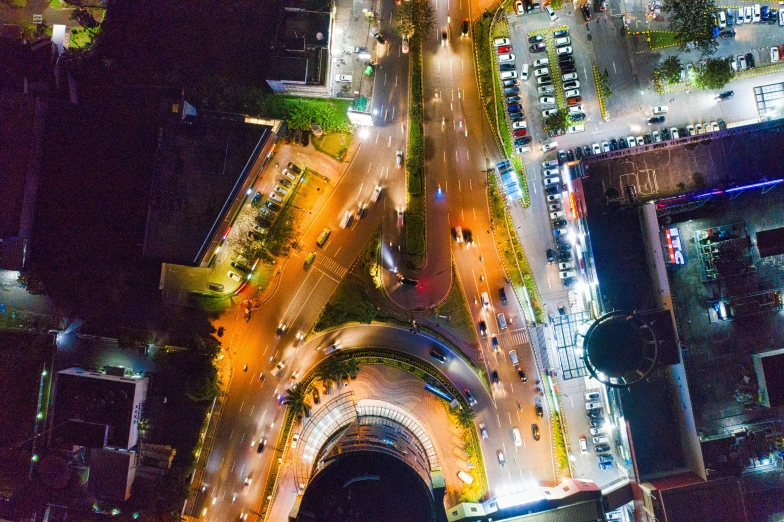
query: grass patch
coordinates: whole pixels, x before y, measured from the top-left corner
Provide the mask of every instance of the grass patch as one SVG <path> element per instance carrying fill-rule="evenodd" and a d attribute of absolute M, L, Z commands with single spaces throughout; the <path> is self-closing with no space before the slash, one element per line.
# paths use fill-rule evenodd
<path fill-rule="evenodd" d="M 377 312 L 375 305 L 370 300 L 366 290 L 362 284 L 358 284 L 352 277 L 345 277 L 337 288 L 319 316 L 314 326 L 314 332 L 318 332 L 344 324 L 354 322 L 370 324 L 376 316 Z"/>
<path fill-rule="evenodd" d="M 563 0 L 552 0 L 550 1 L 550 5 L 554 10 L 557 9 L 561 9 L 563 6 Z"/>
<path fill-rule="evenodd" d="M 351 132 L 352 126 L 347 115 L 348 109 L 352 108 L 353 101 L 328 98 L 308 98 L 296 96 L 264 95 L 254 100 L 254 105 L 258 114 L 263 114 L 271 118 L 285 119 L 290 129 L 308 130 L 312 123 L 320 125 L 325 133 L 343 132 L 347 133 Z"/>
<path fill-rule="evenodd" d="M 462 285 L 453 267 L 453 285 L 446 299 L 429 314 L 434 321 L 439 321 L 447 327 L 455 331 L 456 336 L 465 341 L 478 342 L 476 330 L 467 303 L 465 294 Z"/>
<path fill-rule="evenodd" d="M 413 256 L 424 256 L 426 251 L 425 244 L 425 222 L 422 216 L 412 214 L 406 216 L 406 224 L 405 228 L 406 238 L 406 254 Z"/>
<path fill-rule="evenodd" d="M 223 312 L 226 308 L 232 304 L 231 294 L 218 294 L 210 292 L 197 291 L 193 291 L 188 294 L 187 301 L 187 305 L 209 312 Z"/>
<path fill-rule="evenodd" d="M 92 45 L 94 38 L 100 33 L 100 27 L 95 28 L 77 28 L 71 29 L 70 48 L 75 49 L 79 49 L 86 48 Z"/>
<path fill-rule="evenodd" d="M 648 36 L 647 40 L 651 49 L 659 49 L 678 45 L 675 34 L 674 32 L 666 31 L 652 31 L 646 36 Z"/>
<path fill-rule="evenodd" d="M 446 401 L 442 401 L 449 419 L 456 426 L 462 430 L 463 449 L 468 456 L 467 463 L 471 464 L 474 468 L 467 471 L 475 480 L 472 484 L 459 483 L 460 486 L 459 495 L 460 502 L 469 502 L 474 503 L 478 502 L 483 498 L 487 491 L 487 480 L 484 472 L 484 468 L 483 458 L 476 431 L 476 428 L 472 425 L 470 429 L 461 426 L 454 412 Z"/>
<path fill-rule="evenodd" d="M 555 454 L 556 460 L 562 472 L 569 469 L 569 465 L 568 458 L 559 415 L 557 412 L 553 412 L 553 430 Z"/>
<path fill-rule="evenodd" d="M 495 226 L 493 231 L 495 239 L 502 253 L 502 260 L 512 283 L 516 291 L 525 290 L 534 310 L 534 318 L 537 323 L 544 323 L 544 313 L 539 292 L 532 275 L 530 268 L 511 219 L 505 208 L 504 202 L 500 194 L 494 175 L 488 175 L 488 195 L 490 203 L 491 212 Z"/>
<path fill-rule="evenodd" d="M 60 328 L 60 321 L 58 317 L 7 308 L 4 313 L 0 314 L 0 330 L 16 330 L 14 329 L 43 331 Z"/>
<path fill-rule="evenodd" d="M 53 9 L 57 9 L 61 8 L 61 0 L 50 0 L 49 7 Z"/>
<path fill-rule="evenodd" d="M 342 132 L 337 132 L 333 133 L 325 133 L 321 136 L 313 136 L 311 140 L 315 148 L 321 152 L 324 153 L 338 161 L 342 161 L 351 143 L 353 138 L 351 134 Z"/>

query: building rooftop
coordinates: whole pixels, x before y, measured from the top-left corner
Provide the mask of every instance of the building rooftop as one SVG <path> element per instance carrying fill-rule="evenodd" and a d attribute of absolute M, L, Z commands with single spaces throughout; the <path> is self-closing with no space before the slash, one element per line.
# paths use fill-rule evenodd
<path fill-rule="evenodd" d="M 252 174 L 251 169 L 264 144 L 272 135 L 271 126 L 248 124 L 232 119 L 208 118 L 197 116 L 181 121 L 173 119 L 163 128 L 157 153 L 150 197 L 144 245 L 145 256 L 183 265 L 198 266 L 207 251 L 212 239 L 223 230 L 222 226 L 232 205 L 237 198 L 247 177 Z"/>

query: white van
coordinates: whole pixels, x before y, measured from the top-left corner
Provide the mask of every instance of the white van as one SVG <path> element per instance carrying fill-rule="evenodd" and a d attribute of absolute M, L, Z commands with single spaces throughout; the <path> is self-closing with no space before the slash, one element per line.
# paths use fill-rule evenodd
<path fill-rule="evenodd" d="M 474 479 L 471 475 L 462 470 L 457 473 L 458 478 L 464 482 L 469 485 L 473 483 Z"/>
<path fill-rule="evenodd" d="M 753 23 L 759 23 L 761 20 L 761 8 L 760 4 L 755 4 L 752 9 L 753 9 Z"/>
<path fill-rule="evenodd" d="M 524 80 L 528 80 L 529 76 L 529 66 L 527 63 L 522 65 L 520 73 L 520 78 Z"/>
<path fill-rule="evenodd" d="M 512 350 L 509 352 L 509 356 L 511 363 L 516 367 L 519 363 L 518 356 L 517 358 L 516 350 Z"/>
<path fill-rule="evenodd" d="M 660 107 L 655 107 L 653 111 L 654 115 L 658 115 L 665 114 L 668 112 L 668 106 L 658 106 Z"/>
<path fill-rule="evenodd" d="M 340 227 L 341 229 L 345 229 L 348 225 L 351 219 L 353 214 L 350 210 L 346 210 L 342 219 L 340 223 Z"/>
<path fill-rule="evenodd" d="M 584 396 L 586 401 L 596 401 L 600 400 L 600 393 L 596 391 L 593 391 L 589 392 L 585 392 Z"/>
<path fill-rule="evenodd" d="M 269 195 L 269 199 L 276 202 L 281 203 L 283 202 L 283 198 L 279 195 L 273 191 L 271 191 Z"/>
<path fill-rule="evenodd" d="M 516 447 L 517 445 L 518 447 L 522 445 L 522 441 L 520 433 L 518 428 L 514 428 L 512 431 L 513 440 Z"/>
<path fill-rule="evenodd" d="M 579 445 L 581 453 L 581 454 L 585 454 L 589 452 L 588 451 L 587 440 L 585 436 L 582 436 L 579 440 Z"/>
<path fill-rule="evenodd" d="M 516 71 L 502 71 L 504 72 L 500 72 L 500 80 L 516 79 L 517 75 Z"/>
<path fill-rule="evenodd" d="M 592 438 L 593 443 L 596 444 L 608 443 L 609 441 L 608 437 L 604 435 L 600 435 Z"/>
<path fill-rule="evenodd" d="M 573 133 L 584 132 L 585 130 L 585 125 L 581 124 L 577 124 L 572 126 L 567 129 L 567 133 Z"/>

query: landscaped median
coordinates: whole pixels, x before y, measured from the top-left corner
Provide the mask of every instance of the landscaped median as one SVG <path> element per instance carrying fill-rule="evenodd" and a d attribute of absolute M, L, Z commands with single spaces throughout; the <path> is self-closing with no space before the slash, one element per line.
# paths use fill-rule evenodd
<path fill-rule="evenodd" d="M 420 269 L 424 267 L 426 260 L 426 239 L 424 185 L 424 156 L 425 148 L 424 144 L 423 121 L 424 112 L 423 103 L 422 64 L 421 43 L 419 37 L 413 37 L 410 43 L 410 94 L 408 154 L 406 162 L 407 179 L 406 177 L 407 201 L 405 224 L 405 255 L 407 264 L 414 269 Z"/>
<path fill-rule="evenodd" d="M 527 302 L 523 302 L 523 307 L 529 303 L 533 309 L 534 319 L 539 324 L 544 323 L 544 310 L 541 302 L 541 298 L 530 268 L 511 219 L 506 209 L 504 201 L 499 192 L 495 176 L 491 174 L 488 177 L 488 195 L 494 226 L 493 231 L 495 240 L 502 255 L 502 262 L 516 292 L 520 291 L 527 292 Z"/>
<path fill-rule="evenodd" d="M 599 83 L 599 72 L 598 68 L 595 64 L 593 67 L 593 73 L 598 96 L 602 118 L 606 122 L 609 118 L 605 100 L 601 89 Z"/>

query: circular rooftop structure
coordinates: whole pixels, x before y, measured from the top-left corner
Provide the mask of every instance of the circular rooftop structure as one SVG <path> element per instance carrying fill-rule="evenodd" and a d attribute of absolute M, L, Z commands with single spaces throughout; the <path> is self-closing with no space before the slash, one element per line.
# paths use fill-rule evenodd
<path fill-rule="evenodd" d="M 633 312 L 615 311 L 604 315 L 595 321 L 584 335 L 583 346 L 583 356 L 586 367 L 593 377 L 609 386 L 618 387 L 627 387 L 645 378 L 656 364 L 658 342 L 654 333 L 648 324 Z"/>

